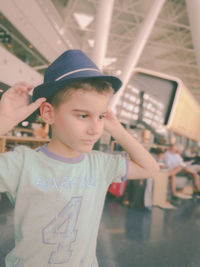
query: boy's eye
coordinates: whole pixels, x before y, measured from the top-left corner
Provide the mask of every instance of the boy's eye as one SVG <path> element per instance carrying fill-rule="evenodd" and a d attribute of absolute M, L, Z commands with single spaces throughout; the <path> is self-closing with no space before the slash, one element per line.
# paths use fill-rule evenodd
<path fill-rule="evenodd" d="M 81 114 L 77 116 L 81 117 L 79 118 L 85 118 L 89 116 L 85 114 Z"/>
<path fill-rule="evenodd" d="M 100 115 L 99 118 L 101 120 L 105 118 L 105 115 Z"/>
<path fill-rule="evenodd" d="M 85 114 L 79 114 L 78 117 L 81 118 L 86 118 L 90 116 L 86 114 Z M 105 115 L 100 115 L 99 118 L 99 120 L 101 120 L 105 118 Z"/>

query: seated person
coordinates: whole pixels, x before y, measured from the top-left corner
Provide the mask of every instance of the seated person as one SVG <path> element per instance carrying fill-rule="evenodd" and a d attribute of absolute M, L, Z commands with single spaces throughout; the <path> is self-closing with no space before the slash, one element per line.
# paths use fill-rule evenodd
<path fill-rule="evenodd" d="M 167 152 L 166 150 L 164 157 L 165 163 L 167 167 L 169 170 L 170 186 L 171 190 L 173 196 L 183 198 L 190 198 L 189 196 L 179 193 L 176 191 L 175 182 L 175 177 L 177 173 L 183 172 L 191 175 L 193 179 L 195 192 L 194 194 L 198 196 L 200 196 L 200 188 L 199 177 L 196 171 L 191 168 L 192 167 L 187 166 L 187 163 L 183 161 L 183 160 L 180 154 L 181 152 L 179 148 L 174 144 L 171 144 L 168 150 Z"/>
<path fill-rule="evenodd" d="M 161 148 L 156 148 L 152 150 L 152 153 L 155 159 L 159 165 L 160 169 L 165 169 L 167 168 L 164 161 L 165 150 L 164 150 Z"/>

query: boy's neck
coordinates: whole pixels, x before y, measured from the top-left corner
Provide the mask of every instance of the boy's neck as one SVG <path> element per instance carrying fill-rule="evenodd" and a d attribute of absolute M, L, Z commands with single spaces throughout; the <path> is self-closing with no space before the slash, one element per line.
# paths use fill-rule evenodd
<path fill-rule="evenodd" d="M 53 141 L 55 140 L 52 140 L 47 144 L 46 148 L 51 152 L 65 158 L 73 158 L 78 157 L 83 153 L 81 153 L 77 151 L 75 151 L 66 146 L 67 145 L 61 144 L 60 143 Z"/>

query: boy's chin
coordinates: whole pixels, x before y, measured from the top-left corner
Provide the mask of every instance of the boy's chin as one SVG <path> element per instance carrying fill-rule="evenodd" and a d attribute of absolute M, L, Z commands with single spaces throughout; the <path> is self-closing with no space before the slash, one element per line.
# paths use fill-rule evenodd
<path fill-rule="evenodd" d="M 89 147 L 80 149 L 80 151 L 78 152 L 85 153 L 90 152 L 93 148 L 93 146 Z"/>
<path fill-rule="evenodd" d="M 81 153 L 84 153 L 89 152 L 93 149 L 94 145 L 93 143 L 93 145 L 89 145 L 81 146 L 78 151 Z"/>

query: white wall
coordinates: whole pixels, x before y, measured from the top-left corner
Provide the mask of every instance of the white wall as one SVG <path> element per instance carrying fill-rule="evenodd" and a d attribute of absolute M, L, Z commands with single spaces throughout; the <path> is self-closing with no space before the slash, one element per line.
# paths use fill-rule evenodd
<path fill-rule="evenodd" d="M 71 33 L 67 30 L 63 28 L 63 21 L 53 4 L 50 0 L 0 0 L 0 10 L 7 18 L 17 29 L 40 53 L 44 57 L 50 62 L 54 60 L 67 49 L 79 47 L 76 41 Z"/>
<path fill-rule="evenodd" d="M 0 81 L 8 85 L 12 85 L 17 82 L 21 81 L 25 81 L 35 86 L 43 82 L 43 75 L 40 74 L 26 64 L 20 60 L 15 56 L 9 52 L 4 48 L 0 46 Z"/>

